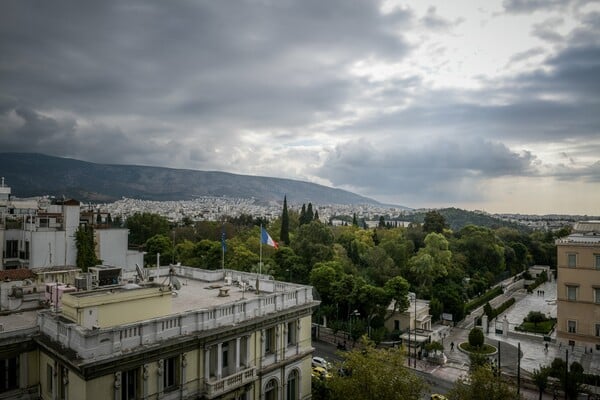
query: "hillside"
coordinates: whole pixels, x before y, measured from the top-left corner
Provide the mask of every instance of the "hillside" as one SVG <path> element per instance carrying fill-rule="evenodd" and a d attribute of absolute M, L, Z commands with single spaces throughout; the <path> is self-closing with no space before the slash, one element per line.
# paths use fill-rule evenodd
<path fill-rule="evenodd" d="M 529 229 L 523 225 L 511 222 L 504 221 L 491 215 L 454 208 L 446 208 L 437 210 L 445 219 L 450 228 L 454 231 L 457 231 L 467 225 L 473 225 L 482 226 L 494 229 L 501 227 L 507 227 L 516 229 L 520 231 L 526 231 Z M 416 222 L 423 223 L 426 211 L 418 211 L 403 217 L 403 219 L 410 222 Z"/>
<path fill-rule="evenodd" d="M 255 198 L 260 202 L 281 201 L 286 194 L 290 203 L 347 204 L 380 204 L 376 201 L 347 191 L 296 180 L 232 174 L 223 172 L 190 170 L 143 166 L 98 164 L 71 159 L 30 153 L 0 153 L 0 176 L 5 177 L 7 183 L 12 189 L 13 195 L 20 197 L 44 195 L 64 196 L 84 201 L 110 202 L 125 197 L 159 201 L 174 200 L 188 200 L 201 196 L 222 196 L 244 198 Z"/>

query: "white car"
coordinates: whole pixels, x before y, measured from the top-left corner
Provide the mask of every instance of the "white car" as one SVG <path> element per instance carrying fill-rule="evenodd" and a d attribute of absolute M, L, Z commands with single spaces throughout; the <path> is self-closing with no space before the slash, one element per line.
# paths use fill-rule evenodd
<path fill-rule="evenodd" d="M 327 369 L 325 370 L 329 370 L 331 366 L 331 365 L 328 361 L 321 357 L 313 357 L 312 360 L 312 366 L 315 367 L 321 367 Z"/>

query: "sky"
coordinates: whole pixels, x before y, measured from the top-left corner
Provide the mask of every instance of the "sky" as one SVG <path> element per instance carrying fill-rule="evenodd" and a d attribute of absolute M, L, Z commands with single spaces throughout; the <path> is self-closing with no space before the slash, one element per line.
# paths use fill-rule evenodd
<path fill-rule="evenodd" d="M 100 163 L 149 165 L 297 179 L 349 190 L 386 203 L 415 207 L 455 207 L 489 212 L 543 214 L 600 214 L 600 0 L 477 0 L 361 1 L 357 0 L 87 1 L 53 1 L 5 0 L 0 3 L 0 151 L 42 153 Z"/>

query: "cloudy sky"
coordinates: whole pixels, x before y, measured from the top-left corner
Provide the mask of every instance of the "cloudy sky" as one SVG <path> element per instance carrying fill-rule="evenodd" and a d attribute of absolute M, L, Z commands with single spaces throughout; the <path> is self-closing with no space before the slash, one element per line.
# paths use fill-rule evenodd
<path fill-rule="evenodd" d="M 153 165 L 299 179 L 354 191 L 381 201 L 413 207 L 457 207 L 495 212 L 600 214 L 600 2 L 580 0 L 392 1 L 317 0 L 181 1 L 4 1 L 0 2 L 0 151 L 36 152 L 102 163 Z"/>

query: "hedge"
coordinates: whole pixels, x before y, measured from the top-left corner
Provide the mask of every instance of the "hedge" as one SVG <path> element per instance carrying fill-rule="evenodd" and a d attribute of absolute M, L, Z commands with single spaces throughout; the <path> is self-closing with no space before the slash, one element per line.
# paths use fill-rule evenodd
<path fill-rule="evenodd" d="M 490 320 L 495 318 L 515 303 L 515 299 L 511 297 L 511 298 L 504 302 L 497 308 L 492 308 L 492 316 L 490 316 Z"/>
<path fill-rule="evenodd" d="M 470 301 L 466 304 L 465 311 L 467 313 L 491 300 L 496 297 L 503 293 L 501 286 L 497 286 L 489 290 L 481 296 Z"/>

